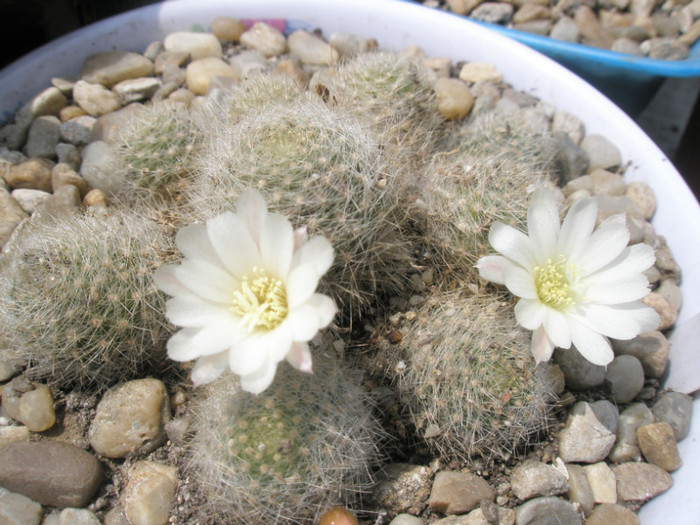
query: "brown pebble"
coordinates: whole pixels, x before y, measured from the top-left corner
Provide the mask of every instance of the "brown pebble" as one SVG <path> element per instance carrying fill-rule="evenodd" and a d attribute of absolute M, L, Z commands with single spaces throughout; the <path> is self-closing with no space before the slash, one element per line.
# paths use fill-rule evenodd
<path fill-rule="evenodd" d="M 218 38 L 225 41 L 238 42 L 241 36 L 246 29 L 246 27 L 244 23 L 234 18 L 226 17 L 217 17 L 212 20 L 211 25 L 211 32 Z"/>
<path fill-rule="evenodd" d="M 72 106 L 67 106 L 63 108 L 59 111 L 59 117 L 61 122 L 65 122 L 74 118 L 87 115 L 87 114 L 81 107 L 74 105 L 70 105 Z"/>
<path fill-rule="evenodd" d="M 389 338 L 390 342 L 393 344 L 397 344 L 401 342 L 403 337 L 401 332 L 399 331 L 394 331 L 390 333 Z"/>
<path fill-rule="evenodd" d="M 682 464 L 677 447 L 673 428 L 666 422 L 658 422 L 638 427 L 636 434 L 641 451 L 647 461 L 662 468 L 668 472 L 671 472 L 679 468 Z"/>
<path fill-rule="evenodd" d="M 86 206 L 104 206 L 108 204 L 108 199 L 106 195 L 102 190 L 96 189 L 92 189 L 87 193 L 83 199 L 83 204 Z"/>
<path fill-rule="evenodd" d="M 351 512 L 344 508 L 336 507 L 328 510 L 322 515 L 317 525 L 358 525 L 358 522 Z"/>

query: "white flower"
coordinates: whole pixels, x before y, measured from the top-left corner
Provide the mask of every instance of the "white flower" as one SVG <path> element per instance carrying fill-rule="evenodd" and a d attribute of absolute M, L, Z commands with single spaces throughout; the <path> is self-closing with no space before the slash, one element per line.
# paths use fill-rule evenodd
<path fill-rule="evenodd" d="M 239 198 L 237 213 L 227 212 L 208 220 L 206 225 L 188 225 L 177 232 L 176 243 L 185 258 L 180 263 L 163 265 L 154 275 L 156 286 L 173 297 L 167 301 L 165 315 L 174 324 L 182 328 L 167 343 L 168 356 L 175 361 L 197 360 L 191 373 L 194 385 L 206 384 L 218 377 L 227 367 L 240 376 L 242 389 L 255 393 L 263 392 L 273 380 L 278 362 L 285 359 L 297 369 L 311 373 L 311 354 L 307 344 L 321 328 L 328 326 L 337 312 L 336 306 L 330 297 L 315 292 L 320 279 L 333 263 L 333 250 L 326 238 L 318 237 L 307 240 L 305 231 L 294 232 L 291 223 L 281 215 L 268 212 L 262 195 L 250 189 Z"/>
<path fill-rule="evenodd" d="M 538 189 L 534 193 L 527 217 L 528 235 L 501 223 L 494 223 L 489 233 L 489 240 L 494 249 L 501 254 L 482 257 L 477 264 L 481 277 L 492 282 L 505 285 L 511 293 L 521 298 L 515 308 L 516 319 L 521 326 L 533 332 L 531 350 L 537 362 L 549 360 L 555 347 L 570 348 L 572 343 L 585 358 L 596 365 L 606 365 L 615 357 L 606 337 L 625 340 L 654 329 L 659 325 L 659 316 L 653 309 L 638 301 L 648 293 L 648 280 L 642 272 L 655 263 L 653 248 L 643 243 L 627 246 L 630 237 L 624 214 L 605 219 L 594 232 L 598 209 L 596 201 L 588 197 L 576 199 L 560 226 L 558 208 L 551 190 Z"/>

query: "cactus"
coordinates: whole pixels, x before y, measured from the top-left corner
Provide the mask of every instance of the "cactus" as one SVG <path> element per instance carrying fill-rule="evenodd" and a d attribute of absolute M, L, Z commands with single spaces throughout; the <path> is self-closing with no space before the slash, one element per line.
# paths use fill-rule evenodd
<path fill-rule="evenodd" d="M 467 462 L 477 456 L 492 457 L 505 457 L 546 426 L 549 402 L 553 399 L 545 371 L 546 363 L 535 367 L 529 348 L 529 333 L 517 325 L 512 312 L 512 306 L 497 295 L 468 296 L 461 292 L 436 292 L 416 312 L 415 318 L 402 329 L 403 335 L 400 346 L 381 345 L 370 366 L 376 369 L 378 364 L 394 385 L 409 414 L 410 423 L 432 451 L 446 458 Z"/>
<path fill-rule="evenodd" d="M 358 506 L 360 497 L 372 484 L 370 473 L 380 458 L 379 447 L 387 437 L 373 416 L 368 394 L 360 387 L 360 375 L 334 359 L 314 355 L 314 375 L 300 373 L 284 363 L 280 366 L 275 381 L 269 389 L 257 396 L 239 390 L 234 374 L 226 374 L 207 388 L 195 405 L 195 433 L 190 449 L 189 473 L 206 495 L 204 514 L 222 516 L 227 523 L 247 524 L 274 523 L 314 524 L 325 509 L 334 505 Z"/>
<path fill-rule="evenodd" d="M 454 140 L 454 149 L 435 154 L 420 178 L 420 193 L 413 213 L 424 236 L 426 245 L 438 256 L 436 267 L 443 275 L 452 273 L 459 280 L 475 280 L 477 275 L 474 265 L 480 257 L 492 251 L 488 242 L 488 231 L 496 220 L 524 230 L 530 193 L 537 186 L 546 185 L 554 187 L 550 170 L 552 154 L 547 135 L 540 134 L 529 126 L 528 122 L 517 116 L 507 116 L 497 112 L 490 112 L 471 119 Z"/>
<path fill-rule="evenodd" d="M 170 332 L 163 319 L 164 299 L 152 283 L 150 275 L 161 263 L 170 245 L 162 230 L 153 223 L 127 211 L 112 209 L 104 214 L 71 214 L 55 218 L 34 216 L 0 256 L 0 324 L 20 356 L 29 362 L 28 372 L 31 378 L 46 379 L 58 386 L 94 387 L 99 390 L 117 382 L 133 378 L 165 360 L 164 343 Z"/>
<path fill-rule="evenodd" d="M 172 200 L 181 192 L 183 183 L 196 167 L 196 156 L 201 140 L 201 133 L 193 123 L 189 108 L 182 104 L 164 101 L 151 104 L 135 111 L 117 128 L 115 135 L 108 140 L 116 152 L 123 170 L 121 174 L 126 181 L 125 196 L 127 200 L 161 199 Z"/>
<path fill-rule="evenodd" d="M 316 97 L 308 97 L 291 104 L 274 104 L 254 113 L 218 133 L 203 156 L 201 175 L 188 195 L 196 220 L 200 221 L 233 207 L 240 193 L 249 186 L 256 187 L 264 196 L 270 208 L 288 217 L 296 227 L 306 227 L 310 236 L 323 235 L 334 245 L 336 259 L 321 287 L 337 301 L 347 317 L 352 317 L 380 296 L 394 292 L 402 287 L 401 270 L 410 258 L 410 248 L 402 229 L 407 220 L 400 202 L 407 179 L 397 165 L 390 165 L 368 130 L 360 125 L 351 114 L 328 108 Z"/>

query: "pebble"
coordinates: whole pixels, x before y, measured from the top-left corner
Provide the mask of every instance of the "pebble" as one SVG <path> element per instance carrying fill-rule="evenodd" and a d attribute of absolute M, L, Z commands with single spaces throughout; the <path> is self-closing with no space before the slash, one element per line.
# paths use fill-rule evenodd
<path fill-rule="evenodd" d="M 468 83 L 473 83 L 487 81 L 496 82 L 500 82 L 502 78 L 500 73 L 493 64 L 484 62 L 470 62 L 463 65 L 459 74 L 459 79 Z"/>
<path fill-rule="evenodd" d="M 675 310 L 676 316 L 682 305 L 682 293 L 679 287 L 673 279 L 664 279 L 655 291 L 657 293 L 666 299 L 671 307 Z"/>
<path fill-rule="evenodd" d="M 394 519 L 388 525 L 423 525 L 425 524 L 424 520 L 418 517 L 406 513 L 402 513 L 394 517 Z"/>
<path fill-rule="evenodd" d="M 143 109 L 143 105 L 139 103 L 132 103 L 114 112 L 103 115 L 97 119 L 93 127 L 93 134 L 92 141 L 107 141 L 113 138 L 120 127 L 126 124 L 139 111 Z M 91 143 L 86 147 L 89 147 L 93 144 Z"/>
<path fill-rule="evenodd" d="M 128 521 L 124 513 L 124 508 L 118 504 L 106 513 L 103 519 L 103 525 L 131 525 Z"/>
<path fill-rule="evenodd" d="M 158 75 L 162 75 L 166 70 L 166 69 L 174 67 L 178 69 L 186 63 L 190 58 L 189 53 L 182 51 L 163 51 L 157 55 L 154 61 L 154 72 Z"/>
<path fill-rule="evenodd" d="M 604 503 L 596 507 L 591 515 L 587 518 L 586 525 L 640 525 L 640 521 L 638 517 L 632 510 L 617 504 Z"/>
<path fill-rule="evenodd" d="M 637 429 L 641 426 L 649 424 L 654 422 L 654 416 L 645 403 L 633 403 L 623 410 L 620 416 L 618 426 L 616 443 L 609 456 L 609 460 L 619 463 L 630 461 L 636 461 L 641 459 L 641 452 L 637 438 Z"/>
<path fill-rule="evenodd" d="M 568 483 L 569 487 L 568 497 L 570 501 L 575 502 L 579 504 L 585 516 L 587 516 L 592 512 L 595 505 L 594 495 L 587 478 L 585 470 L 582 466 L 575 464 L 566 464 L 567 471 L 569 475 Z"/>
<path fill-rule="evenodd" d="M 35 119 L 40 116 L 47 115 L 58 115 L 61 109 L 68 104 L 68 100 L 64 94 L 56 87 L 49 87 L 38 94 L 26 103 L 17 113 L 15 117 L 16 124 L 21 128 L 28 128 L 29 124 Z M 9 148 L 12 149 L 20 149 L 18 148 Z"/>
<path fill-rule="evenodd" d="M 96 84 L 109 88 L 123 80 L 153 75 L 154 71 L 152 61 L 137 53 L 126 51 L 115 50 L 96 53 L 88 57 L 82 65 L 81 78 L 85 83 Z M 73 96 L 75 100 L 75 86 Z"/>
<path fill-rule="evenodd" d="M 52 170 L 52 186 L 55 190 L 64 186 L 69 185 L 77 187 L 80 192 L 81 196 L 83 196 L 88 192 L 87 182 L 69 165 L 65 163 L 57 163 Z"/>
<path fill-rule="evenodd" d="M 89 453 L 71 444 L 57 441 L 46 440 L 31 442 L 26 441 L 11 443 L 0 450 L 0 485 L 11 491 L 22 494 L 41 504 L 59 507 L 84 507 L 92 498 L 103 479 L 103 469 L 99 461 Z"/>
<path fill-rule="evenodd" d="M 164 442 L 165 435 L 163 428 L 164 423 L 170 419 L 168 396 L 165 387 L 161 381 L 153 378 L 145 378 L 119 384 L 107 391 L 97 406 L 95 416 L 90 427 L 89 434 L 90 444 L 97 453 L 112 458 L 118 458 L 133 454 L 146 454 L 153 451 Z"/>
<path fill-rule="evenodd" d="M 650 292 L 640 301 L 653 308 L 659 315 L 660 319 L 660 323 L 657 329 L 661 331 L 670 328 L 675 324 L 678 314 L 678 310 L 670 303 L 668 299 L 659 293 L 655 292 Z"/>
<path fill-rule="evenodd" d="M 600 386 L 604 383 L 606 372 L 605 367 L 593 364 L 584 357 L 573 346 L 569 349 L 564 349 L 556 348 L 554 354 L 554 360 L 560 368 L 564 375 L 566 384 L 569 389 L 577 391 L 587 390 L 596 388 Z"/>
<path fill-rule="evenodd" d="M 437 100 L 437 107 L 439 112 L 448 120 L 459 120 L 465 117 L 473 107 L 474 97 L 469 89 L 463 82 L 458 79 L 450 78 L 439 78 L 433 85 Z"/>
<path fill-rule="evenodd" d="M 74 118 L 81 116 L 85 116 L 86 112 L 78 106 L 74 105 L 70 105 L 61 109 L 58 116 L 61 122 L 65 122 Z M 72 86 L 71 89 L 72 92 Z"/>
<path fill-rule="evenodd" d="M 571 410 L 566 424 L 559 436 L 559 453 L 564 463 L 575 462 L 594 463 L 604 460 L 616 442 L 617 419 L 611 417 L 610 410 L 616 410 L 612 404 L 606 401 L 599 401 L 595 403 L 579 402 Z"/>
<path fill-rule="evenodd" d="M 115 167 L 117 163 L 114 152 L 106 142 L 102 141 L 94 141 L 85 147 L 82 153 L 82 162 L 80 168 L 79 173 L 89 186 L 93 188 L 99 189 L 108 195 L 112 195 L 118 192 L 123 186 L 123 180 L 119 178 L 115 174 Z"/>
<path fill-rule="evenodd" d="M 328 43 L 339 53 L 340 57 L 344 57 L 348 58 L 377 48 L 377 40 L 365 38 L 360 36 L 342 32 L 335 32 L 330 35 Z"/>
<path fill-rule="evenodd" d="M 556 468 L 536 460 L 527 460 L 514 468 L 511 474 L 511 483 L 513 493 L 521 500 L 526 500 L 534 497 L 559 495 L 567 492 L 569 488 L 566 478 L 563 473 Z"/>
<path fill-rule="evenodd" d="M 164 48 L 167 52 L 187 53 L 193 61 L 209 57 L 214 57 L 218 58 L 222 56 L 223 52 L 220 42 L 214 35 L 209 33 L 187 32 L 174 32 L 167 35 L 163 42 Z M 148 75 L 138 75 L 142 77 Z"/>
<path fill-rule="evenodd" d="M 688 56 L 689 50 L 687 45 L 676 41 L 676 39 L 667 37 L 660 37 L 647 40 L 640 44 L 640 51 L 650 58 L 664 60 L 685 60 Z"/>
<path fill-rule="evenodd" d="M 78 146 L 83 146 L 89 144 L 93 139 L 93 129 L 98 119 L 88 115 L 80 115 L 65 121 L 60 126 L 60 138 L 66 142 Z"/>
<path fill-rule="evenodd" d="M 148 461 L 141 461 L 136 463 L 129 469 L 123 498 L 124 512 L 131 525 L 166 525 L 177 485 L 177 469 L 174 467 Z"/>
<path fill-rule="evenodd" d="M 611 51 L 637 56 L 642 56 L 643 54 L 641 50 L 638 42 L 630 38 L 625 37 L 615 38 L 610 48 Z"/>
<path fill-rule="evenodd" d="M 55 149 L 60 139 L 60 131 L 61 121 L 55 116 L 50 115 L 38 117 L 34 120 L 29 128 L 28 135 L 25 147 L 25 152 L 28 157 L 33 157 L 56 158 Z"/>
<path fill-rule="evenodd" d="M 25 212 L 31 215 L 49 198 L 51 197 L 51 193 L 46 192 L 42 190 L 30 189 L 16 189 L 11 192 L 11 196 L 15 199 Z"/>
<path fill-rule="evenodd" d="M 603 136 L 598 134 L 588 134 L 581 142 L 582 149 L 586 152 L 589 158 L 589 170 L 592 171 L 598 168 L 606 170 L 620 166 L 622 159 L 620 151 L 610 140 Z"/>
<path fill-rule="evenodd" d="M 646 463 L 636 462 L 628 462 L 612 467 L 617 480 L 617 490 L 619 500 L 623 501 L 644 502 L 668 490 L 673 485 L 673 480 L 669 474 L 658 466 Z"/>
<path fill-rule="evenodd" d="M 6 189 L 0 187 L 0 249 L 4 246 L 10 238 L 12 233 L 17 226 L 23 219 L 28 217 L 28 215 Z"/>
<path fill-rule="evenodd" d="M 46 517 L 42 525 L 101 525 L 100 521 L 94 513 L 87 509 L 67 508 L 59 512 L 53 513 Z"/>
<path fill-rule="evenodd" d="M 595 503 L 617 503 L 617 492 L 615 475 L 611 468 L 604 462 L 600 462 L 593 464 L 584 466 L 584 471 L 593 495 Z"/>
<path fill-rule="evenodd" d="M 337 62 L 340 56 L 337 50 L 321 39 L 303 30 L 297 30 L 290 34 L 287 40 L 287 44 L 291 55 L 299 59 L 303 64 L 317 66 L 328 66 Z"/>
<path fill-rule="evenodd" d="M 552 120 L 551 129 L 552 133 L 562 132 L 567 134 L 576 145 L 579 145 L 585 136 L 585 126 L 582 120 L 576 116 L 566 111 L 561 110 L 555 112 Z"/>
<path fill-rule="evenodd" d="M 594 195 L 594 197 L 598 207 L 598 221 L 601 222 L 612 215 L 623 214 L 627 215 L 627 219 L 632 218 L 641 219 L 643 214 L 636 208 L 631 200 L 625 196 L 613 196 L 602 193 Z"/>
<path fill-rule="evenodd" d="M 268 61 L 258 50 L 247 50 L 241 52 L 230 59 L 229 63 L 236 73 L 237 77 L 242 79 L 251 77 L 255 74 L 267 71 L 271 67 Z"/>
<path fill-rule="evenodd" d="M 572 504 L 556 497 L 544 497 L 530 500 L 515 509 L 515 521 L 516 525 L 543 525 L 547 524 L 566 525 L 581 525 L 581 518 L 574 508 Z"/>
<path fill-rule="evenodd" d="M 237 19 L 229 17 L 215 17 L 211 23 L 211 30 L 213 35 L 218 39 L 231 42 L 238 42 L 241 36 L 246 29 L 246 27 L 244 23 Z"/>
<path fill-rule="evenodd" d="M 621 196 L 625 194 L 626 188 L 626 184 L 622 175 L 598 168 L 599 169 L 593 169 L 588 176 L 591 178 L 592 184 L 592 191 L 597 194 L 602 193 L 613 196 Z"/>
<path fill-rule="evenodd" d="M 287 42 L 283 34 L 278 30 L 268 24 L 261 22 L 256 22 L 253 26 L 242 34 L 240 38 L 241 43 L 248 48 L 260 51 L 264 56 L 269 57 L 280 55 L 284 53 L 287 49 Z"/>
<path fill-rule="evenodd" d="M 554 39 L 566 42 L 578 43 L 580 36 L 578 27 L 575 21 L 571 18 L 567 16 L 563 16 L 557 20 L 552 27 L 549 36 Z"/>
<path fill-rule="evenodd" d="M 63 163 L 67 165 L 71 168 L 76 171 L 80 168 L 80 164 L 82 161 L 81 152 L 75 145 L 66 143 L 59 143 L 56 148 L 57 155 L 59 164 Z"/>
<path fill-rule="evenodd" d="M 652 407 L 652 411 L 656 421 L 662 421 L 667 423 L 672 427 L 676 441 L 678 442 L 686 438 L 690 432 L 692 412 L 693 410 L 693 398 L 686 394 L 679 392 L 665 392 Z"/>
<path fill-rule="evenodd" d="M 682 464 L 677 447 L 673 428 L 667 423 L 662 421 L 638 427 L 636 434 L 640 448 L 645 459 L 650 463 L 658 466 L 669 472 L 677 470 Z"/>
<path fill-rule="evenodd" d="M 612 345 L 616 355 L 630 355 L 636 357 L 641 363 L 646 377 L 657 378 L 661 377 L 667 368 L 670 346 L 668 341 L 664 335 L 658 331 L 643 333 L 632 339 L 624 341 L 618 340 L 612 340 Z"/>
<path fill-rule="evenodd" d="M 112 87 L 112 91 L 119 96 L 122 105 L 151 98 L 156 91 L 161 87 L 161 83 L 160 79 L 149 77 L 123 80 Z"/>
<path fill-rule="evenodd" d="M 51 180 L 51 173 L 54 163 L 48 159 L 42 158 L 31 158 L 21 163 L 13 166 L 8 171 L 5 178 L 9 186 L 14 189 L 18 189 L 23 188 L 41 190 L 49 193 L 52 191 Z"/>
<path fill-rule="evenodd" d="M 484 2 L 470 12 L 470 17 L 476 20 L 494 24 L 508 24 L 512 19 L 514 8 L 511 4 L 498 2 Z"/>
<path fill-rule="evenodd" d="M 628 403 L 634 399 L 644 386 L 644 371 L 641 362 L 635 357 L 631 355 L 621 355 L 614 358 L 612 362 L 607 366 L 604 382 L 610 393 L 614 401 L 619 404 L 623 404 Z"/>
<path fill-rule="evenodd" d="M 84 197 L 82 203 L 86 206 L 104 206 L 108 204 L 109 199 L 105 193 L 98 189 L 93 189 L 88 191 Z"/>
<path fill-rule="evenodd" d="M 0 488 L 0 522 L 4 525 L 39 525 L 43 514 L 43 510 L 40 504 L 21 494 L 10 492 Z"/>
<path fill-rule="evenodd" d="M 602 26 L 598 18 L 593 10 L 587 5 L 583 4 L 576 8 L 573 18 L 577 26 L 581 39 L 582 43 L 595 47 L 609 49 L 615 39 L 610 31 Z"/>
<path fill-rule="evenodd" d="M 192 62 L 187 66 L 186 73 L 186 81 L 188 89 L 197 95 L 204 95 L 208 92 L 212 77 L 219 76 L 239 80 L 240 78 L 233 67 L 221 59 L 214 57 L 207 57 Z"/>
<path fill-rule="evenodd" d="M 574 142 L 568 134 L 563 132 L 555 132 L 552 136 L 552 142 L 555 149 L 555 154 L 553 160 L 553 168 L 558 177 L 561 184 L 567 185 L 572 183 L 582 176 L 588 171 L 589 162 L 588 157 L 584 150 Z"/>
<path fill-rule="evenodd" d="M 19 407 L 19 419 L 31 432 L 42 432 L 52 427 L 56 421 L 53 398 L 49 389 L 46 385 L 39 385 L 33 390 L 23 393 L 20 398 Z"/>
<path fill-rule="evenodd" d="M 97 117 L 115 111 L 121 107 L 122 103 L 119 95 L 111 91 L 103 85 L 95 83 L 89 83 L 80 79 L 76 84 L 73 90 L 73 96 L 76 103 L 90 116 Z"/>
<path fill-rule="evenodd" d="M 80 192 L 77 187 L 71 185 L 67 185 L 59 188 L 55 189 L 52 195 L 42 203 L 42 210 L 50 215 L 58 216 L 75 211 L 80 206 L 81 202 Z"/>
<path fill-rule="evenodd" d="M 191 419 L 188 417 L 178 417 L 180 418 L 175 418 L 165 423 L 164 430 L 169 440 L 178 446 L 184 446 L 191 431 Z"/>
<path fill-rule="evenodd" d="M 436 474 L 428 502 L 431 510 L 449 515 L 466 513 L 477 507 L 482 500 L 494 501 L 496 492 L 483 478 L 467 472 L 447 471 L 441 471 Z"/>

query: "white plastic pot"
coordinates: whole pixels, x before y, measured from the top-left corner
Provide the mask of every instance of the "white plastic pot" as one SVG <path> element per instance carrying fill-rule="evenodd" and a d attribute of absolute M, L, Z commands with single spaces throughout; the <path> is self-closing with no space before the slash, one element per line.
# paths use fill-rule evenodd
<path fill-rule="evenodd" d="M 230 16 L 242 19 L 285 19 L 288 27 L 320 28 L 326 36 L 339 31 L 376 38 L 383 49 L 397 49 L 417 43 L 428 55 L 448 57 L 453 60 L 486 61 L 496 64 L 508 83 L 561 109 L 575 114 L 585 122 L 587 133 L 602 133 L 618 146 L 628 167 L 626 178 L 647 182 L 656 192 L 659 204 L 653 223 L 658 232 L 664 235 L 683 271 L 683 306 L 672 341 L 669 384 L 677 390 L 691 391 L 699 386 L 695 350 L 700 339 L 700 207 L 685 183 L 667 158 L 626 114 L 584 81 L 548 58 L 502 35 L 463 19 L 414 4 L 384 0 L 297 0 L 290 2 L 283 0 L 179 0 L 150 5 L 103 21 L 56 40 L 12 64 L 0 73 L 0 120 L 9 118 L 24 102 L 49 85 L 51 77 L 78 76 L 83 59 L 92 53 L 113 49 L 143 51 L 149 43 L 177 30 L 206 29 L 215 16 Z M 697 491 L 700 464 L 700 401 L 695 401 L 692 434 L 679 444 L 683 466 L 673 474 L 674 488 L 642 507 L 640 514 L 642 525 L 698 525 L 700 521 L 700 500 Z"/>

